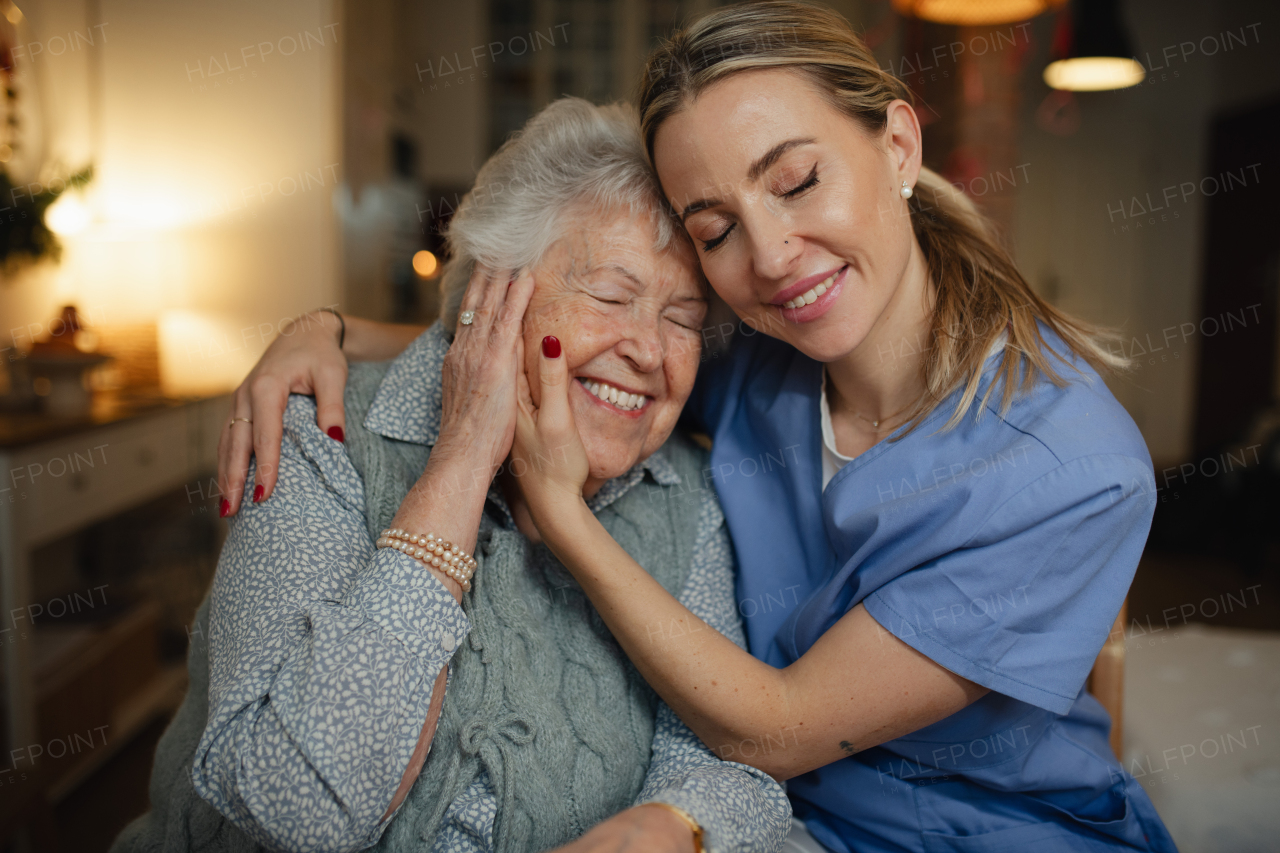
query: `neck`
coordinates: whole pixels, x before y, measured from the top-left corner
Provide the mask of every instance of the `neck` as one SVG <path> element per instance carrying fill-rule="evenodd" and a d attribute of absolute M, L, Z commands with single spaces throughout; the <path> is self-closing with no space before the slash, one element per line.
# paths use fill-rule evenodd
<path fill-rule="evenodd" d="M 925 358 L 932 311 L 933 294 L 924 257 L 915 241 L 902 280 L 884 310 L 862 342 L 849 354 L 826 365 L 834 392 L 828 401 L 833 412 L 856 414 L 867 420 L 899 425 L 898 415 L 911 408 L 924 389 L 919 370 Z"/>

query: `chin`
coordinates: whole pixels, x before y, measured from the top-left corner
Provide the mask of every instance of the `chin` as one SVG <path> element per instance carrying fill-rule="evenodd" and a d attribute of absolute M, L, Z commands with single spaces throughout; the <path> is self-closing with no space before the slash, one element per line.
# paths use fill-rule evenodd
<path fill-rule="evenodd" d="M 856 317 L 847 314 L 823 318 L 822 326 L 811 328 L 800 327 L 791 333 L 789 342 L 807 356 L 822 363 L 829 363 L 840 360 L 857 349 L 867 337 L 869 330 L 861 327 Z"/>
<path fill-rule="evenodd" d="M 806 356 L 821 363 L 829 363 L 838 360 L 852 351 L 847 336 L 837 340 L 835 336 L 806 330 L 797 333 L 793 332 L 785 340 Z"/>
<path fill-rule="evenodd" d="M 638 462 L 642 454 L 642 448 L 639 442 L 621 440 L 615 436 L 605 436 L 595 431 L 583 432 L 582 439 L 592 478 L 602 481 L 624 475 Z"/>
<path fill-rule="evenodd" d="M 593 449 L 589 443 L 587 449 L 587 457 L 592 478 L 603 482 L 626 474 L 638 462 L 638 454 L 609 450 L 601 451 Z"/>
<path fill-rule="evenodd" d="M 643 441 L 624 433 L 635 431 L 636 422 L 625 422 L 620 418 L 602 412 L 592 404 L 584 406 L 574 406 L 574 413 L 593 478 L 605 480 L 625 474 L 639 459 Z M 598 422 L 603 418 L 605 423 Z"/>

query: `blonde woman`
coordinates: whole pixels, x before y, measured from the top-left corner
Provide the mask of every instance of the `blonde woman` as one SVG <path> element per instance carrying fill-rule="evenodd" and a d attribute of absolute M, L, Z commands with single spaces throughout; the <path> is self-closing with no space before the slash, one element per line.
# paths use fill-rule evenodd
<path fill-rule="evenodd" d="M 574 402 L 589 392 L 554 358 L 537 363 L 517 427 L 514 456 L 562 463 L 529 465 L 520 485 L 541 537 L 572 572 L 647 681 L 714 751 L 786 779 L 796 814 L 822 846 L 834 851 L 1175 850 L 1147 796 L 1108 748 L 1108 715 L 1082 687 L 1132 580 L 1155 506 L 1149 454 L 1135 425 L 1105 387 L 1101 375 L 1122 368 L 1096 329 L 1062 314 L 1036 297 L 974 207 L 922 163 L 920 126 L 906 87 L 882 70 L 845 21 L 830 10 L 773 1 L 718 9 L 677 34 L 651 57 L 641 87 L 642 134 L 668 201 L 693 240 L 707 281 L 742 320 L 728 354 L 705 361 L 685 416 L 714 440 L 705 480 L 721 495 L 738 561 L 738 601 L 748 629 L 749 655 L 704 626 L 620 549 L 587 510 L 581 493 L 591 468 L 577 448 Z"/>

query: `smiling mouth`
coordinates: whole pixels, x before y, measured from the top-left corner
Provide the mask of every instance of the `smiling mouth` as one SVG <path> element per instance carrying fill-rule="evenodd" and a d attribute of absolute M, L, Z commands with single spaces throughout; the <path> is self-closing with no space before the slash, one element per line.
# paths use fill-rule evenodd
<path fill-rule="evenodd" d="M 835 280 L 844 269 L 842 267 L 827 278 L 804 293 L 783 303 L 781 307 L 790 309 L 799 308 L 813 303 L 827 292 L 833 285 Z"/>
<path fill-rule="evenodd" d="M 624 412 L 635 412 L 644 408 L 651 400 L 649 396 L 635 394 L 621 390 L 609 384 L 586 378 L 577 378 L 583 388 L 598 399 Z"/>

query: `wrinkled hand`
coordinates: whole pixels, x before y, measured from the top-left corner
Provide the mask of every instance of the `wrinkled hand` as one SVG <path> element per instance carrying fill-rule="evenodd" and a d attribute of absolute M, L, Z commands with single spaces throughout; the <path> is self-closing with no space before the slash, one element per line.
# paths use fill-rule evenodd
<path fill-rule="evenodd" d="M 289 329 L 275 339 L 233 395 L 231 415 L 221 429 L 218 444 L 218 481 L 223 499 L 220 506 L 221 515 L 228 516 L 238 511 L 252 453 L 256 455 L 255 494 L 261 489 L 260 501 L 273 493 L 280 454 L 283 413 L 291 393 L 315 395 L 317 403 L 317 420 L 320 428 L 332 437 L 342 441 L 345 427 L 343 396 L 348 370 L 347 361 L 338 346 L 339 320 L 328 312 L 311 312 L 296 319 Z M 230 417 L 250 419 L 252 423 L 232 422 Z"/>
<path fill-rule="evenodd" d="M 559 517 L 562 507 L 582 500 L 582 490 L 591 469 L 576 425 L 568 396 L 570 379 L 565 359 L 560 356 L 558 340 L 551 348 L 556 357 L 548 357 L 548 343 L 544 340 L 539 358 L 540 405 L 534 406 L 528 376 L 521 374 L 519 411 L 510 467 L 535 523 L 546 538 L 544 520 Z"/>
<path fill-rule="evenodd" d="M 461 311 L 474 311 L 473 324 L 456 326 L 455 339 L 444 359 L 440 437 L 432 452 L 432 465 L 464 460 L 470 462 L 477 481 L 486 488 L 510 453 L 516 426 L 519 380 L 523 373 L 523 319 L 534 288 L 533 275 L 527 271 L 512 279 L 513 272 L 495 272 L 477 264 L 461 304 Z"/>
<path fill-rule="evenodd" d="M 575 841 L 556 849 L 550 853 L 690 853 L 694 850 L 692 832 L 679 818 L 665 809 L 652 806 L 638 806 L 623 811 L 597 825 Z"/>

